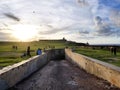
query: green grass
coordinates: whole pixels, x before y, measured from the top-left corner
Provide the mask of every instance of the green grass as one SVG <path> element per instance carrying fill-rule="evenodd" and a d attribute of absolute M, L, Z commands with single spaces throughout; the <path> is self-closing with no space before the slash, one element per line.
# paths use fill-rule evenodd
<path fill-rule="evenodd" d="M 6 66 L 14 64 L 27 59 L 30 57 L 23 57 L 25 58 L 16 57 L 18 58 L 14 57 L 3 57 L 1 58 L 0 56 L 0 66 L 1 68 Z"/>
<path fill-rule="evenodd" d="M 67 47 L 65 46 L 72 48 L 70 47 L 74 47 L 75 46 L 71 44 L 69 45 L 64 42 L 66 41 L 59 41 L 55 40 L 57 41 L 42 41 L 36 42 L 38 41 L 30 42 L 0 42 L 0 68 L 10 65 L 20 62 L 29 58 L 30 57 L 26 57 L 22 58 L 20 56 L 24 53 L 25 53 L 28 46 L 30 46 L 31 50 L 32 50 L 31 55 L 34 56 L 36 55 L 36 51 L 39 47 L 40 48 L 43 50 L 44 48 L 48 49 L 52 49 L 48 47 L 50 46 L 51 47 L 55 46 L 56 49 L 63 48 Z M 94 50 L 90 48 L 79 48 L 75 51 L 78 53 L 94 58 L 101 60 L 105 62 L 107 62 L 115 65 L 120 66 L 120 52 L 116 54 L 118 55 L 117 56 L 111 55 L 110 51 L 100 49 L 96 49 Z M 11 47 L 14 45 L 18 47 L 18 48 L 19 49 L 15 50 Z"/>
<path fill-rule="evenodd" d="M 102 61 L 112 64 L 118 66 L 120 66 L 120 51 L 119 53 L 118 51 L 116 56 L 111 54 L 112 53 L 108 50 L 99 49 L 95 49 L 95 50 L 91 48 L 78 48 L 75 52 L 88 56 Z"/>
<path fill-rule="evenodd" d="M 64 43 L 66 42 L 64 41 L 59 41 L 55 40 L 57 41 L 42 41 L 36 42 L 38 41 L 30 42 L 0 42 L 0 68 L 10 65 L 17 63 L 24 60 L 28 59 L 30 57 L 21 58 L 20 56 L 24 53 L 25 53 L 28 46 L 30 46 L 31 52 L 32 50 L 31 55 L 34 56 L 36 55 L 36 51 L 39 47 L 40 48 L 43 50 L 45 48 L 47 49 L 51 49 L 54 45 L 56 49 L 61 48 L 66 48 L 64 47 L 69 46 Z M 15 50 L 11 47 L 14 45 L 18 47 L 18 48 L 19 49 Z M 70 46 L 71 48 L 72 46 L 72 45 Z M 50 45 L 50 48 L 49 47 Z"/>

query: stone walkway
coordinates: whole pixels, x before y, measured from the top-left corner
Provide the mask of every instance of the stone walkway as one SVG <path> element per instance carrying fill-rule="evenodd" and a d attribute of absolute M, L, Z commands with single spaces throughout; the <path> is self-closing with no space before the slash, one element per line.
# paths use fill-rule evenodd
<path fill-rule="evenodd" d="M 92 75 L 87 73 L 83 70 L 76 66 L 77 65 L 72 64 L 65 60 L 60 60 L 62 61 L 51 61 L 44 67 L 32 75 L 28 78 L 18 84 L 9 90 L 120 90 L 120 89 L 119 89 L 115 87 L 110 85 L 107 81 L 103 80 L 100 79 Z"/>

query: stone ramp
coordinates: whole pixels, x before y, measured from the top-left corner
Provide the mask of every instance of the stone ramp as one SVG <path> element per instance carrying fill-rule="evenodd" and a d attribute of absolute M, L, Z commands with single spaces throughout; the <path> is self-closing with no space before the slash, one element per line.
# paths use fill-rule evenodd
<path fill-rule="evenodd" d="M 120 89 L 116 88 L 117 87 L 112 86 L 106 81 L 98 78 L 86 72 L 75 65 L 65 60 L 60 60 L 62 61 L 50 61 L 46 66 L 39 70 L 35 73 L 33 74 L 28 78 L 23 81 L 22 81 L 13 87 L 8 90 L 120 90 Z"/>

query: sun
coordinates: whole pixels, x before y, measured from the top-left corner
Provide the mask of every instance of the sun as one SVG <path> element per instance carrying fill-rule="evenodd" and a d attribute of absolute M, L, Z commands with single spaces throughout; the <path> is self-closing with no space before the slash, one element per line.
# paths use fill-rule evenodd
<path fill-rule="evenodd" d="M 12 35 L 17 39 L 21 41 L 30 41 L 36 36 L 38 32 L 35 26 L 31 25 L 15 25 L 10 28 L 14 31 L 12 31 Z"/>

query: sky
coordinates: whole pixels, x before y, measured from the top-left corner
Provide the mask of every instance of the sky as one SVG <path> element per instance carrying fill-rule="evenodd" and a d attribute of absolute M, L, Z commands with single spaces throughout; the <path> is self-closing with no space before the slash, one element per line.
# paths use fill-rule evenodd
<path fill-rule="evenodd" d="M 0 41 L 29 41 L 43 39 L 61 39 L 64 37 L 68 40 L 79 42 L 94 44 L 120 44 L 120 0 L 0 0 Z"/>

